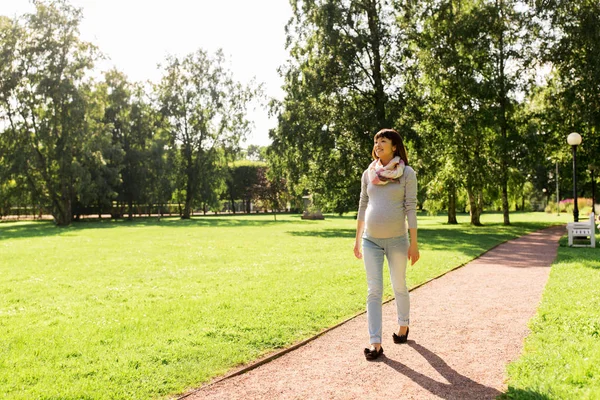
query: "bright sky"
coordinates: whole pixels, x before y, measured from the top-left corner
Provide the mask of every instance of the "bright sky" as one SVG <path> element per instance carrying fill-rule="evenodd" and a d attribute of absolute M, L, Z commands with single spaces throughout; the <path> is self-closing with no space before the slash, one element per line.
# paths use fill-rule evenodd
<path fill-rule="evenodd" d="M 82 39 L 97 45 L 111 60 L 98 66 L 103 70 L 115 66 L 127 75 L 131 81 L 159 80 L 161 74 L 156 65 L 164 60 L 167 54 L 182 56 L 201 48 L 213 53 L 219 48 L 223 49 L 236 80 L 246 83 L 255 77 L 257 82 L 263 82 L 267 97 L 283 98 L 282 81 L 277 72 L 277 68 L 284 64 L 287 54 L 285 50 L 285 26 L 292 13 L 288 0 L 164 0 L 160 1 L 144 0 L 71 0 L 72 5 L 82 8 L 84 17 L 80 29 Z M 268 130 L 276 125 L 275 119 L 269 119 L 267 109 L 257 108 L 248 117 L 255 122 L 255 127 L 246 144 L 269 145 Z M 35 9 L 28 0 L 0 0 L 0 15 L 14 17 Z"/>

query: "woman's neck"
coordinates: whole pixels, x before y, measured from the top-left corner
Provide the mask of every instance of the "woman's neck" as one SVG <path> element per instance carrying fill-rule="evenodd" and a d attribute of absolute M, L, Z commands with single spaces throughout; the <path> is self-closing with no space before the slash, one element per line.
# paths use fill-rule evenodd
<path fill-rule="evenodd" d="M 379 159 L 382 165 L 385 166 L 393 159 L 393 156 L 392 156 L 388 158 L 384 158 L 380 157 Z"/>

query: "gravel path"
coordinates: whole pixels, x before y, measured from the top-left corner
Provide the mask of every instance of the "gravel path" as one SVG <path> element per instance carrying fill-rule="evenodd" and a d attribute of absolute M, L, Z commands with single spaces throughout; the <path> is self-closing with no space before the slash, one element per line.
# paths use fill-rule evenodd
<path fill-rule="evenodd" d="M 362 314 L 302 346 L 247 372 L 213 382 L 185 396 L 185 400 L 200 399 L 374 399 L 391 398 L 414 399 L 493 399 L 506 389 L 505 365 L 518 358 L 528 332 L 527 323 L 535 313 L 550 271 L 550 266 L 556 255 L 558 240 L 566 230 L 562 226 L 542 230 L 505 243 L 464 266 L 411 292 L 411 326 L 408 344 L 393 344 L 391 334 L 397 328 L 394 301 L 384 304 L 384 355 L 374 362 L 365 361 L 362 351 L 368 341 L 366 315 Z"/>

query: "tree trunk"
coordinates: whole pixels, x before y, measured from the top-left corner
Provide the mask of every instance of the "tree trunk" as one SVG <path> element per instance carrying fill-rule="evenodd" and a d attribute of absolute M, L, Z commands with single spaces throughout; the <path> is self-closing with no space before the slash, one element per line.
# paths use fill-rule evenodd
<path fill-rule="evenodd" d="M 507 190 L 508 180 L 508 162 L 507 139 L 508 124 L 507 119 L 507 99 L 505 79 L 505 59 L 504 36 L 504 26 L 502 26 L 499 38 L 499 58 L 498 71 L 500 83 L 500 91 L 499 95 L 501 135 L 500 154 L 502 199 L 503 221 L 503 225 L 510 225 L 509 211 Z M 504 24 L 504 5 L 502 0 L 496 2 L 496 6 L 499 11 L 499 15 L 501 19 L 501 24 Z"/>
<path fill-rule="evenodd" d="M 184 206 L 181 218 L 184 219 L 190 219 L 191 217 L 192 201 L 192 196 L 190 190 L 190 186 L 188 183 L 186 194 Z"/>
<path fill-rule="evenodd" d="M 184 208 L 183 212 L 182 219 L 190 219 L 192 210 L 193 195 L 195 186 L 194 182 L 196 178 L 193 169 L 193 161 L 190 154 L 188 158 L 188 164 L 186 170 L 187 174 L 186 195 Z"/>
<path fill-rule="evenodd" d="M 502 200 L 503 220 L 503 224 L 506 225 L 511 225 L 509 215 L 509 208 L 507 190 L 507 182 L 505 178 L 503 178 L 502 187 Z"/>
<path fill-rule="evenodd" d="M 128 196 L 128 220 L 133 220 L 133 203 L 132 196 Z"/>
<path fill-rule="evenodd" d="M 182 213 L 181 219 L 190 219 L 191 217 L 191 199 L 188 200 L 186 195 L 186 199 Z"/>
<path fill-rule="evenodd" d="M 370 32 L 370 43 L 373 56 L 372 65 L 372 69 L 374 88 L 374 97 L 376 118 L 379 125 L 378 129 L 388 128 L 389 126 L 386 116 L 386 99 L 382 76 L 382 61 L 380 48 L 381 46 L 381 41 L 379 23 L 379 13 L 377 9 L 377 1 L 372 0 L 367 3 L 366 7 L 368 19 L 368 24 Z"/>
<path fill-rule="evenodd" d="M 450 224 L 457 224 L 456 211 L 456 188 L 454 184 L 449 185 L 448 198 L 448 219 L 447 223 Z"/>
<path fill-rule="evenodd" d="M 470 210 L 471 224 L 475 226 L 482 226 L 481 222 L 480 221 L 480 211 L 478 203 L 478 199 L 476 197 L 471 188 L 467 188 L 468 198 L 469 198 Z"/>
<path fill-rule="evenodd" d="M 59 200 L 55 200 L 55 209 L 53 215 L 55 219 L 56 225 L 61 226 L 67 226 L 71 224 L 72 220 L 72 207 L 70 199 L 65 199 L 63 195 Z"/>

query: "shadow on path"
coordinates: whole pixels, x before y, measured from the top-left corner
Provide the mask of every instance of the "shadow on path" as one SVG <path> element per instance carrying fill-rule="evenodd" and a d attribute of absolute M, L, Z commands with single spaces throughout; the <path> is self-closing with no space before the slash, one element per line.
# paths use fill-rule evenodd
<path fill-rule="evenodd" d="M 449 366 L 443 359 L 426 348 L 410 340 L 406 343 L 424 357 L 432 367 L 442 375 L 449 383 L 443 383 L 431 378 L 428 376 L 414 370 L 401 362 L 391 359 L 387 357 L 383 357 L 382 362 L 398 372 L 404 375 L 431 393 L 444 399 L 494 399 L 503 393 L 493 388 L 482 385 L 460 374 Z"/>

